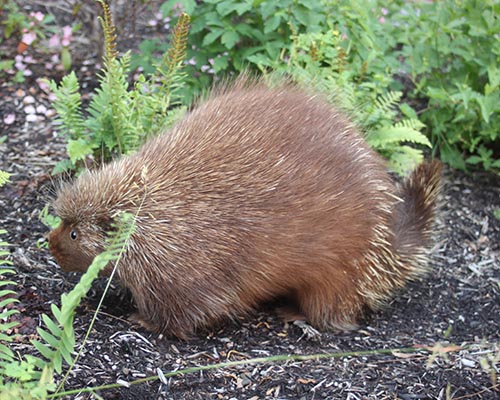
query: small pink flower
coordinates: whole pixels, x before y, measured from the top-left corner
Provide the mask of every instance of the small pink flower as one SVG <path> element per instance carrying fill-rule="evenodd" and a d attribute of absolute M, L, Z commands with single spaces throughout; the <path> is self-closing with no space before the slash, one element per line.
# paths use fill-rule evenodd
<path fill-rule="evenodd" d="M 30 63 L 32 64 L 36 62 L 32 56 L 31 55 L 27 55 L 25 56 L 24 57 L 24 62 L 26 63 Z"/>
<path fill-rule="evenodd" d="M 61 43 L 60 38 L 58 34 L 54 34 L 49 40 L 49 47 L 53 48 L 57 48 L 59 47 Z"/>
<path fill-rule="evenodd" d="M 381 12 L 383 15 L 387 15 L 388 14 L 388 10 L 385 8 L 381 8 Z"/>
<path fill-rule="evenodd" d="M 72 35 L 72 30 L 71 26 L 70 26 L 67 25 L 63 27 L 63 36 L 66 37 L 71 37 Z"/>
<path fill-rule="evenodd" d="M 380 23 L 383 24 L 386 22 L 385 17 L 380 17 L 379 20 Z"/>
<path fill-rule="evenodd" d="M 70 42 L 72 38 L 72 30 L 71 26 L 64 26 L 63 29 L 63 37 L 61 41 L 62 46 L 66 47 L 69 46 Z"/>
<path fill-rule="evenodd" d="M 16 69 L 20 71 L 24 71 L 26 69 L 26 65 L 24 64 L 20 61 L 16 61 L 14 65 Z"/>
<path fill-rule="evenodd" d="M 44 14 L 40 12 L 31 12 L 30 15 L 32 17 L 38 21 L 38 22 L 42 22 L 44 17 Z"/>
<path fill-rule="evenodd" d="M 21 41 L 27 45 L 31 45 L 36 38 L 36 33 L 32 31 L 27 31 L 26 29 L 23 35 Z"/>

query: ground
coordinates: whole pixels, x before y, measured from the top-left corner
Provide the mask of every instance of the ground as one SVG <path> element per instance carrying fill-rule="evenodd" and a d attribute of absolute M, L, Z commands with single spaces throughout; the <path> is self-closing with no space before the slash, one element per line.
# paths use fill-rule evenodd
<path fill-rule="evenodd" d="M 129 321 L 133 306 L 115 284 L 106 298 L 82 354 L 67 380 L 66 389 L 76 389 L 138 379 L 188 367 L 281 354 L 305 355 L 391 349 L 395 351 L 360 355 L 344 354 L 340 357 L 240 365 L 165 378 L 165 383 L 155 380 L 125 388 L 98 391 L 104 399 L 458 399 L 500 399 L 500 390 L 496 378 L 500 365 L 500 222 L 492 213 L 500 207 L 500 179 L 497 175 L 478 172 L 469 174 L 445 168 L 443 175 L 444 186 L 429 274 L 419 281 L 411 283 L 380 311 L 367 315 L 359 330 L 347 333 L 322 333 L 319 339 L 307 340 L 298 327 L 282 323 L 272 309 L 264 309 L 237 322 L 224 324 L 215 330 L 201 334 L 189 341 L 160 337 Z M 78 275 L 62 273 L 45 247 L 44 235 L 49 231 L 39 220 L 39 213 L 49 200 L 53 184 L 50 172 L 55 163 L 65 157 L 64 142 L 55 132 L 49 97 L 37 83 L 37 77 L 61 77 L 61 71 L 48 69 L 38 60 L 31 65 L 34 74 L 18 85 L 4 80 L 0 85 L 0 125 L 6 140 L 0 146 L 0 169 L 12 173 L 11 182 L 0 189 L 0 227 L 8 232 L 3 238 L 12 244 L 10 258 L 17 272 L 16 276 L 21 325 L 17 330 L 23 339 L 14 346 L 21 355 L 30 352 L 29 339 L 35 337 L 41 313 L 49 313 L 51 303 L 58 304 L 61 294 L 70 290 L 78 280 Z M 81 344 L 106 282 L 99 280 L 77 311 L 75 321 L 77 343 Z M 82 80 L 92 83 L 95 71 L 88 65 L 74 65 Z M 407 353 L 400 349 L 415 346 L 433 347 L 434 351 L 414 351 Z M 90 394 L 75 394 L 67 398 L 90 399 Z M 15 122 L 6 124 L 6 116 L 15 114 Z M 30 105 L 35 106 L 35 114 L 25 112 Z"/>

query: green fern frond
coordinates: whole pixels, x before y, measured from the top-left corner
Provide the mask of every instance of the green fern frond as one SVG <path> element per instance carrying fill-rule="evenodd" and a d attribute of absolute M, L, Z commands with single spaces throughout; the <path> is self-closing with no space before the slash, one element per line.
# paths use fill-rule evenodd
<path fill-rule="evenodd" d="M 61 295 L 61 308 L 52 303 L 51 310 L 55 321 L 43 313 L 42 318 L 44 324 L 44 328 L 38 328 L 37 331 L 43 341 L 31 341 L 35 347 L 47 361 L 52 368 L 58 373 L 62 373 L 62 365 L 63 361 L 70 365 L 74 363 L 73 353 L 75 345 L 75 338 L 73 325 L 75 310 L 78 306 L 83 298 L 91 288 L 92 283 L 97 277 L 100 271 L 106 267 L 109 263 L 119 259 L 125 248 L 135 228 L 135 219 L 128 214 L 124 214 L 119 220 L 115 233 L 111 234 L 107 241 L 106 250 L 95 258 L 85 274 L 83 274 L 78 284 L 69 293 Z"/>
<path fill-rule="evenodd" d="M 172 42 L 170 48 L 163 57 L 161 64 L 156 66 L 157 71 L 160 75 L 161 89 L 162 94 L 166 99 L 165 112 L 168 107 L 172 106 L 172 94 L 177 90 L 182 67 L 186 56 L 187 40 L 190 27 L 190 18 L 188 14 L 182 12 L 172 32 Z"/>
<path fill-rule="evenodd" d="M 54 81 L 49 81 L 49 86 L 55 97 L 53 105 L 59 115 L 55 122 L 58 124 L 58 130 L 72 139 L 84 136 L 86 131 L 85 125 L 81 109 L 81 96 L 79 92 L 80 88 L 76 74 L 72 71 L 69 75 L 65 76 L 61 81 L 59 85 Z"/>
<path fill-rule="evenodd" d="M 397 109 L 402 95 L 402 92 L 390 91 L 381 95 L 380 95 L 365 104 L 361 124 L 369 130 L 378 128 L 383 125 L 386 121 L 394 119 L 397 113 Z"/>
<path fill-rule="evenodd" d="M 184 60 L 186 55 L 187 39 L 189 31 L 190 23 L 190 18 L 188 14 L 182 13 L 179 18 L 175 27 L 172 33 L 172 43 L 170 48 L 165 56 L 166 58 L 165 63 L 168 68 L 167 70 L 170 74 L 175 73 L 176 69 L 182 64 Z"/>
<path fill-rule="evenodd" d="M 52 375 L 49 370 L 49 380 L 40 381 L 43 375 L 43 361 L 39 358 L 27 355 L 22 360 L 10 347 L 11 343 L 19 336 L 12 333 L 14 328 L 19 324 L 17 321 L 9 321 L 12 316 L 20 312 L 13 307 L 19 301 L 15 298 L 16 292 L 10 289 L 5 289 L 6 286 L 16 287 L 16 283 L 12 280 L 7 279 L 7 275 L 16 273 L 13 269 L 3 266 L 8 266 L 12 263 L 4 258 L 10 253 L 3 249 L 9 245 L 5 241 L 0 241 L 0 299 L 0 322 L 0 398 L 4 399 L 45 399 L 48 392 L 56 387 L 51 383 Z M 0 235 L 5 234 L 6 230 L 0 230 Z"/>
<path fill-rule="evenodd" d="M 396 91 L 390 91 L 377 97 L 376 102 L 377 106 L 377 110 L 383 112 L 388 112 L 394 110 L 398 106 L 402 96 L 402 92 Z"/>
<path fill-rule="evenodd" d="M 403 127 L 419 131 L 423 129 L 426 126 L 421 121 L 415 118 L 406 118 L 394 124 L 395 127 Z"/>
<path fill-rule="evenodd" d="M 390 154 L 388 163 L 388 167 L 392 170 L 400 175 L 406 175 L 422 162 L 423 158 L 423 155 L 421 150 L 413 148 L 409 146 L 403 145 L 404 146 L 399 146 Z"/>
<path fill-rule="evenodd" d="M 135 133 L 134 128 L 131 123 L 130 118 L 132 114 L 130 108 L 130 94 L 128 90 L 128 81 L 127 81 L 129 61 L 129 55 L 125 54 L 120 60 L 116 59 L 109 60 L 105 64 L 100 79 L 100 88 L 96 89 L 96 94 L 93 98 L 89 106 L 89 113 L 91 117 L 87 122 L 87 126 L 93 134 L 94 138 L 93 142 L 98 145 L 97 149 L 100 150 L 100 144 L 104 144 L 105 148 L 111 153 L 103 155 L 107 158 L 113 155 L 114 150 L 119 154 L 128 153 L 130 149 L 127 148 L 126 138 Z"/>
<path fill-rule="evenodd" d="M 432 147 L 431 143 L 425 135 L 414 129 L 402 126 L 393 126 L 389 127 L 386 127 L 369 133 L 366 138 L 367 142 L 373 147 L 377 149 L 379 148 L 383 148 L 389 144 L 396 144 L 402 142 L 409 142 L 423 145 L 428 147 Z"/>

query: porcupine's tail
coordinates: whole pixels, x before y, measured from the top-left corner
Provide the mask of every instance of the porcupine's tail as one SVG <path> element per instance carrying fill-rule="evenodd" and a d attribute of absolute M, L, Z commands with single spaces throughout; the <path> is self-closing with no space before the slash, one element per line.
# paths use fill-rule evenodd
<path fill-rule="evenodd" d="M 399 185 L 397 194 L 403 200 L 397 204 L 393 216 L 394 248 L 402 263 L 406 265 L 409 279 L 425 273 L 433 228 L 439 193 L 441 186 L 441 163 L 435 160 L 430 162 L 419 165 L 407 179 Z"/>

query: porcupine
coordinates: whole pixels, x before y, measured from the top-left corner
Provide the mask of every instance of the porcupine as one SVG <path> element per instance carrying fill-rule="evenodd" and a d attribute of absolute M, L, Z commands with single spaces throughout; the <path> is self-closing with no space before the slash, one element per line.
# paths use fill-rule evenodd
<path fill-rule="evenodd" d="M 201 328 L 250 312 L 263 303 L 284 298 L 298 315 L 320 330 L 353 329 L 365 309 L 376 309 L 399 288 L 425 271 L 440 180 L 440 162 L 421 163 L 403 183 L 395 183 L 388 172 L 384 161 L 367 144 L 350 121 L 321 96 L 285 82 L 272 88 L 260 81 L 244 77 L 216 89 L 171 129 L 149 140 L 132 155 L 125 156 L 96 170 L 83 172 L 74 182 L 62 185 L 53 206 L 63 223 L 49 235 L 49 247 L 61 267 L 67 271 L 85 271 L 95 256 L 104 250 L 104 239 L 116 215 L 122 212 L 136 214 L 137 227 L 118 265 L 117 274 L 122 284 L 130 289 L 144 325 L 157 332 L 187 338 Z"/>

